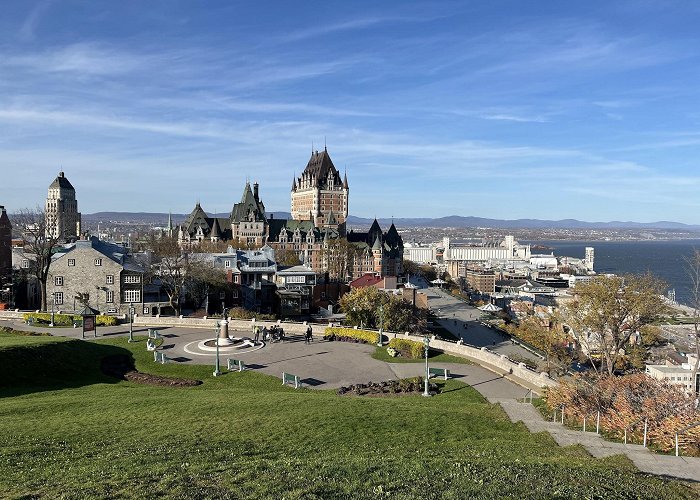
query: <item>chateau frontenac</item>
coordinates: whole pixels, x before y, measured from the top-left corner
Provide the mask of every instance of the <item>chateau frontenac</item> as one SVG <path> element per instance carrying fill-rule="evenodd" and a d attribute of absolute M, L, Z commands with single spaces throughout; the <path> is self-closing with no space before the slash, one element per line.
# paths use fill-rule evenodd
<path fill-rule="evenodd" d="M 368 272 L 394 277 L 403 273 L 403 242 L 393 223 L 387 232 L 383 232 L 375 219 L 368 232 L 346 231 L 349 205 L 349 186 L 346 172 L 342 177 L 334 165 L 326 148 L 322 151 L 314 151 L 301 175 L 293 179 L 291 190 L 291 219 L 277 219 L 267 216 L 257 183 L 246 182 L 240 202 L 234 205 L 228 218 L 209 217 L 199 203 L 177 230 L 178 243 L 184 248 L 192 248 L 204 241 L 230 241 L 233 246 L 248 247 L 270 246 L 279 253 L 294 252 L 301 262 L 318 273 L 327 273 L 337 279 L 354 279 Z M 169 220 L 169 233 L 175 237 L 175 230 Z"/>

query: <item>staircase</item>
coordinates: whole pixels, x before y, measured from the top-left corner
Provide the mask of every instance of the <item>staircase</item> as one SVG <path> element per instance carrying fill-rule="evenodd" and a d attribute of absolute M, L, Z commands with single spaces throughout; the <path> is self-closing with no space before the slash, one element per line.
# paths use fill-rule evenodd
<path fill-rule="evenodd" d="M 641 445 L 619 443 L 607 441 L 594 432 L 585 432 L 569 429 L 560 423 L 547 421 L 535 407 L 528 403 L 521 403 L 512 399 L 488 398 L 491 403 L 499 403 L 512 422 L 523 422 L 530 432 L 536 433 L 545 431 L 549 433 L 560 446 L 567 446 L 579 444 L 583 445 L 592 456 L 599 458 L 621 454 L 627 455 L 639 470 L 646 473 L 694 481 L 700 481 L 700 458 L 694 457 L 680 457 L 656 454 Z"/>

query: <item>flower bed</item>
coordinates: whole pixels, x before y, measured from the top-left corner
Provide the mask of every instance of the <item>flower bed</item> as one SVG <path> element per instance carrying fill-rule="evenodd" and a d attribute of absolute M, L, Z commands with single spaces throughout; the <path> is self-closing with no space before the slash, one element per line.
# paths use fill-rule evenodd
<path fill-rule="evenodd" d="M 81 324 L 83 319 L 80 315 L 76 315 L 53 313 L 53 322 L 55 326 L 73 326 L 74 323 Z M 23 316 L 25 323 L 31 319 L 34 324 L 50 324 L 52 313 L 25 313 Z M 96 322 L 97 326 L 113 326 L 117 325 L 117 318 L 113 316 L 101 315 L 96 316 Z"/>
<path fill-rule="evenodd" d="M 344 386 L 338 389 L 337 394 L 342 395 L 373 396 L 403 395 L 414 394 L 421 394 L 424 389 L 424 380 L 421 376 L 412 378 L 376 383 L 370 382 L 366 384 L 359 384 L 348 386 Z M 434 394 L 439 393 L 439 385 L 429 382 L 429 393 Z"/>
<path fill-rule="evenodd" d="M 423 343 L 400 338 L 394 338 L 389 341 L 388 347 L 398 352 L 401 357 L 412 359 L 419 359 L 424 357 L 424 347 Z"/>
<path fill-rule="evenodd" d="M 335 341 L 340 341 L 360 343 L 373 344 L 377 343 L 378 339 L 378 333 L 372 331 L 338 327 L 330 327 L 325 329 L 324 340 Z"/>

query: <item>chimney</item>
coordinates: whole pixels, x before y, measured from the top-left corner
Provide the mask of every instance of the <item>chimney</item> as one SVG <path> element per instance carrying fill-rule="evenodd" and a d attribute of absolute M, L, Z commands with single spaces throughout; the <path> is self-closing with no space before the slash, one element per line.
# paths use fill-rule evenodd
<path fill-rule="evenodd" d="M 253 188 L 254 199 L 257 201 L 258 201 L 259 197 L 258 182 L 254 183 Z"/>

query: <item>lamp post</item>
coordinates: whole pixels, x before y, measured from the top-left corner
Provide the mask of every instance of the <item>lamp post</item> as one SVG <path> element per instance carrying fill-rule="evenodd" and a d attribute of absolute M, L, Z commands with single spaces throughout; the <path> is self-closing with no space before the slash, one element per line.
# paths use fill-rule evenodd
<path fill-rule="evenodd" d="M 425 374 L 424 391 L 422 396 L 426 397 L 430 397 L 429 388 L 429 370 L 428 363 L 429 339 L 427 335 L 423 338 L 425 353 Z"/>
<path fill-rule="evenodd" d="M 55 292 L 52 292 L 52 303 L 51 316 L 50 327 L 54 327 L 54 319 L 55 299 Z"/>
<path fill-rule="evenodd" d="M 217 322 L 217 326 L 215 329 L 216 333 L 216 337 L 215 341 L 216 345 L 216 352 L 215 369 L 212 376 L 216 377 L 221 375 L 220 365 L 219 354 L 219 344 L 218 340 L 219 330 L 219 325 Z"/>
<path fill-rule="evenodd" d="M 133 303 L 129 303 L 129 336 L 128 341 L 129 343 L 133 342 L 133 313 L 134 315 Z"/>
<path fill-rule="evenodd" d="M 383 321 L 383 304 L 380 304 L 379 309 L 380 319 L 380 323 L 377 346 L 382 347 Z"/>

